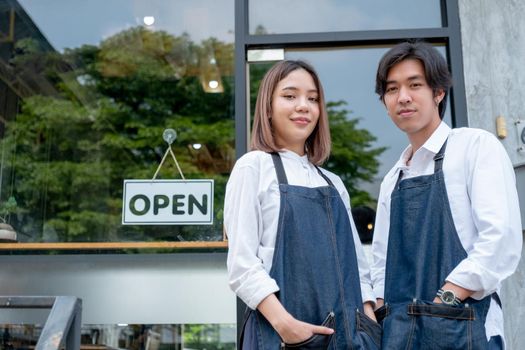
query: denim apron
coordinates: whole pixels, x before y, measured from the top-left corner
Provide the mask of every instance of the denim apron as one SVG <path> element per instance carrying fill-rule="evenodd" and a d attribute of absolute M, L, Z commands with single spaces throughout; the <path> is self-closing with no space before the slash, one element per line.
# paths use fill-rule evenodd
<path fill-rule="evenodd" d="M 385 283 L 385 306 L 377 311 L 378 318 L 382 320 L 383 331 L 382 344 L 383 349 L 488 349 L 488 344 L 484 326 L 490 302 L 490 296 L 478 301 L 468 297 L 461 305 L 455 306 L 433 303 L 436 293 L 443 285 L 447 276 L 467 255 L 460 241 L 454 225 L 446 190 L 442 166 L 446 145 L 446 141 L 434 159 L 435 165 L 433 174 L 401 180 L 401 172 L 392 194 L 390 227 L 388 244 Z"/>
<path fill-rule="evenodd" d="M 318 169 L 319 173 L 330 186 L 311 188 L 288 185 L 280 155 L 273 153 L 272 156 L 278 178 L 280 194 L 280 210 L 275 248 L 270 276 L 275 279 L 280 289 L 276 295 L 288 312 L 296 319 L 316 325 L 323 324 L 336 330 L 333 335 L 315 335 L 303 342 L 296 344 L 284 344 L 277 333 L 262 314 L 257 310 L 247 309 L 243 330 L 240 342 L 244 350 L 308 349 L 380 349 L 381 329 L 379 324 L 368 318 L 363 312 L 359 273 L 352 231 L 347 211 L 339 194 L 331 181 Z"/>

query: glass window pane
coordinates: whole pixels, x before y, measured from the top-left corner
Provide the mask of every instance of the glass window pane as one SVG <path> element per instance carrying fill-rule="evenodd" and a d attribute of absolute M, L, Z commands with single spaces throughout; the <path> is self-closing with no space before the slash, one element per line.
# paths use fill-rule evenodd
<path fill-rule="evenodd" d="M 20 0 L 0 2 L 0 30 L 14 33 L 0 42 L 0 89 L 4 100 L 0 108 L 0 217 L 12 226 L 21 242 L 185 241 L 222 239 L 222 209 L 225 183 L 235 160 L 233 94 L 234 0 L 173 1 L 83 0 Z M 167 128 L 174 128 L 179 135 L 172 147 L 186 179 L 215 179 L 214 224 L 202 226 L 121 226 L 123 179 L 151 179 L 168 147 L 161 134 Z M 157 179 L 179 179 L 180 175 L 172 159 L 168 156 Z M 17 202 L 6 209 L 9 197 Z"/>
<path fill-rule="evenodd" d="M 145 350 L 221 349 L 228 350 L 236 350 L 236 324 L 176 324 L 172 325 L 162 324 L 122 324 L 106 325 L 84 324 L 81 330 L 81 348 L 93 350 L 118 349 Z M 3 348 L 10 349 L 23 349 L 34 348 L 41 334 L 42 326 L 27 324 L 0 324 Z"/>
<path fill-rule="evenodd" d="M 271 0 L 249 0 L 249 22 L 250 34 L 274 34 L 343 31 L 393 29 L 430 28 L 438 28 L 442 26 L 440 0 L 424 0 L 420 1 L 406 0 L 393 1 L 387 0 L 370 1 L 366 0 L 356 0 L 352 1 L 340 0 L 329 0 L 320 2 L 316 0 L 291 0 L 287 1 Z"/>

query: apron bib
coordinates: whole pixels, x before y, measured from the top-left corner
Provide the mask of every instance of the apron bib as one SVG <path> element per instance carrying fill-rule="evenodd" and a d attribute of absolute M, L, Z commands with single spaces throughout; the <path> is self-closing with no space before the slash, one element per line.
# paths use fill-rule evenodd
<path fill-rule="evenodd" d="M 299 344 L 284 344 L 277 333 L 260 312 L 256 310 L 247 309 L 243 332 L 240 343 L 245 350 L 306 349 L 380 349 L 381 327 L 364 314 L 361 294 L 359 274 L 354 242 L 347 210 L 338 192 L 331 181 L 318 169 L 319 173 L 330 186 L 312 188 L 288 185 L 281 158 L 276 152 L 272 156 L 279 182 L 280 196 L 280 210 L 277 237 L 270 276 L 275 279 L 280 289 L 276 294 L 280 301 L 289 313 L 299 320 L 318 325 L 323 324 L 336 330 L 333 335 L 316 335 Z"/>
<path fill-rule="evenodd" d="M 382 349 L 487 349 L 488 344 L 484 326 L 490 302 L 490 296 L 478 301 L 471 298 L 466 299 L 460 306 L 451 306 L 432 302 L 448 275 L 467 255 L 460 241 L 453 222 L 442 170 L 442 166 L 446 142 L 434 158 L 435 166 L 433 174 L 401 180 L 402 172 L 392 193 L 391 206 L 391 216 L 385 275 L 385 306 L 377 311 L 379 319 L 384 318 L 381 322 L 383 327 Z"/>

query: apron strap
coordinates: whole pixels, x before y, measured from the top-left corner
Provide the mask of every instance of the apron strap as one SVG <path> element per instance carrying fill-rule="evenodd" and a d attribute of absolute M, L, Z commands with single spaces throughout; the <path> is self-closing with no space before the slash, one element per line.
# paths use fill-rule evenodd
<path fill-rule="evenodd" d="M 403 172 L 404 171 L 400 170 L 398 176 L 396 183 L 394 187 L 393 191 L 397 189 L 398 189 L 399 184 L 402 178 Z"/>
<path fill-rule="evenodd" d="M 502 304 L 501 300 L 499 296 L 496 292 L 495 292 L 491 294 L 492 299 L 494 299 L 496 303 L 497 303 L 500 308 L 502 308 Z"/>
<path fill-rule="evenodd" d="M 280 184 L 288 184 L 287 178 L 284 169 L 282 161 L 279 154 L 275 152 L 271 153 L 272 158 L 276 172 L 279 185 Z"/>
<path fill-rule="evenodd" d="M 325 180 L 330 185 L 328 186 L 335 187 L 332 181 L 322 172 L 318 166 L 314 165 L 316 168 L 318 172 Z"/>
<path fill-rule="evenodd" d="M 444 157 L 444 155 L 447 144 L 448 138 L 444 143 L 439 151 L 434 157 L 435 164 L 434 169 L 434 173 L 442 169 L 442 165 Z"/>

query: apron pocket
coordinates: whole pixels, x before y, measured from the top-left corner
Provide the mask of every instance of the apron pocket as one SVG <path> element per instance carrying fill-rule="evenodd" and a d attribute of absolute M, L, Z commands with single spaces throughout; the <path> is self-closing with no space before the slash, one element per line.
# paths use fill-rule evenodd
<path fill-rule="evenodd" d="M 471 307 L 465 306 L 452 306 L 441 304 L 426 302 L 416 302 L 408 305 L 408 309 L 407 314 L 415 316 L 426 316 L 444 318 L 459 320 L 475 320 L 474 311 Z"/>
<path fill-rule="evenodd" d="M 320 334 L 314 334 L 313 336 L 299 343 L 290 344 L 282 343 L 281 345 L 281 349 L 289 349 L 300 350 L 304 349 L 317 350 L 326 350 L 331 342 L 333 334 L 328 335 Z M 332 312 L 330 312 L 321 325 L 333 329 L 335 328 L 335 314 Z"/>
<path fill-rule="evenodd" d="M 458 306 L 452 306 L 423 301 L 416 301 L 407 306 L 407 314 L 414 319 L 413 337 L 410 342 L 412 348 L 439 349 L 471 349 L 473 340 L 473 322 L 475 319 L 474 309 L 470 307 L 462 305 Z"/>
<path fill-rule="evenodd" d="M 379 349 L 381 345 L 382 329 L 381 325 L 367 316 L 367 315 L 357 310 L 356 313 L 356 327 L 357 325 L 358 336 L 361 340 L 365 349 Z"/>

